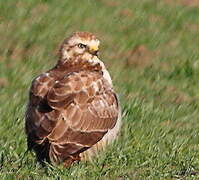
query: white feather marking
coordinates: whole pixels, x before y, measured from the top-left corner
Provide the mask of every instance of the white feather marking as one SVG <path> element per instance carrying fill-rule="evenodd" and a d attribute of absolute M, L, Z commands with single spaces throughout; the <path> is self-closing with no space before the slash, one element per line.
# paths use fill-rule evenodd
<path fill-rule="evenodd" d="M 37 81 L 40 80 L 41 77 L 40 76 L 36 78 Z"/>
<path fill-rule="evenodd" d="M 103 62 L 96 57 L 95 57 L 91 60 L 93 64 L 98 64 L 99 63 L 102 68 L 103 76 L 112 86 L 112 82 L 111 77 L 105 66 Z"/>
<path fill-rule="evenodd" d="M 96 82 L 92 82 L 94 83 L 92 84 L 95 91 L 96 93 L 99 89 L 98 86 Z"/>
<path fill-rule="evenodd" d="M 101 107 L 104 108 L 105 104 L 104 106 L 104 101 L 100 100 L 99 102 Z"/>
<path fill-rule="evenodd" d="M 50 74 L 49 73 L 45 73 L 45 74 L 48 78 Z"/>

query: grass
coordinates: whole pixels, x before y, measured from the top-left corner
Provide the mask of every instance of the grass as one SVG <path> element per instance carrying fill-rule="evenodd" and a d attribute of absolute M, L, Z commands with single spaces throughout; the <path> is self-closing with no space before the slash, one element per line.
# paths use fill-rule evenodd
<path fill-rule="evenodd" d="M 109 1 L 103 0 L 96 1 L 92 0 L 63 1 L 41 0 L 8 0 L 0 2 L 0 115 L 0 175 L 1 179 L 97 179 L 139 179 L 199 179 L 199 125 L 198 121 L 199 109 L 198 101 L 199 97 L 198 85 L 199 67 L 199 11 L 197 1 L 144 0 Z M 123 125 L 120 137 L 117 141 L 91 163 L 83 163 L 75 164 L 69 169 L 49 165 L 45 168 L 41 168 L 35 161 L 34 154 L 29 153 L 24 156 L 26 149 L 26 139 L 24 131 L 24 114 L 28 96 L 28 89 L 33 78 L 40 73 L 47 70 L 56 63 L 58 45 L 63 39 L 74 31 L 89 31 L 97 34 L 101 41 L 101 58 L 108 67 L 113 78 L 115 88 L 120 95 L 123 113 Z"/>

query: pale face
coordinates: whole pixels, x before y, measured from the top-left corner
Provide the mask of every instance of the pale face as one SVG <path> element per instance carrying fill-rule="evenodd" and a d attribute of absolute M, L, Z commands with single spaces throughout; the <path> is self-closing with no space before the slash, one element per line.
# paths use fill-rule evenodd
<path fill-rule="evenodd" d="M 81 37 L 77 35 L 75 35 L 70 38 L 63 44 L 61 52 L 62 54 L 62 59 L 67 59 L 80 55 L 84 58 L 84 57 L 89 59 L 95 56 L 97 56 L 99 48 L 100 42 L 99 40 L 95 38 L 91 38 L 90 36 L 86 37 Z"/>

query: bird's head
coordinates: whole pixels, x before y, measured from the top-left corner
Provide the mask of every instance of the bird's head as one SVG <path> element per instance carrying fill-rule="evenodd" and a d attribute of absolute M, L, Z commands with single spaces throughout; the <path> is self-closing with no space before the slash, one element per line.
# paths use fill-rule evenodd
<path fill-rule="evenodd" d="M 61 46 L 60 51 L 60 60 L 64 61 L 68 59 L 73 58 L 77 56 L 81 56 L 82 59 L 91 59 L 95 56 L 98 56 L 98 53 L 100 41 L 91 33 L 85 32 L 77 32 L 73 34 L 72 34 L 69 38 L 65 39 Z"/>

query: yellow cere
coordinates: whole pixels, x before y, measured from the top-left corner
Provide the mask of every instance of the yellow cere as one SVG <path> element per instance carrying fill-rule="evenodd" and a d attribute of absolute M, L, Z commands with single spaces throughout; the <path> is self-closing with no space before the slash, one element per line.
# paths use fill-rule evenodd
<path fill-rule="evenodd" d="M 97 51 L 98 49 L 98 47 L 96 46 L 91 46 L 89 49 L 92 51 Z"/>

